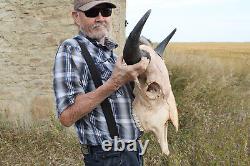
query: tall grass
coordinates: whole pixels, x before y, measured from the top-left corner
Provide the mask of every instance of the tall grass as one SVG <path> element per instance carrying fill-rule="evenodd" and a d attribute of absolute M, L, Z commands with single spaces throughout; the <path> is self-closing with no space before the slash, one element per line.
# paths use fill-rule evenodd
<path fill-rule="evenodd" d="M 243 43 L 239 44 L 230 43 L 224 44 L 215 43 L 177 44 L 171 45 L 166 56 L 166 63 L 171 73 L 171 79 L 172 85 L 178 106 L 180 121 L 180 131 L 176 134 L 172 127 L 170 128 L 169 137 L 170 149 L 171 155 L 167 157 L 159 155 L 159 148 L 155 148 L 156 145 L 149 147 L 149 152 L 146 156 L 146 165 L 154 164 L 157 165 L 250 165 L 249 157 L 250 151 L 249 139 L 250 125 L 250 54 L 250 44 Z M 151 135 L 146 135 L 145 138 L 151 138 Z"/>
<path fill-rule="evenodd" d="M 59 124 L 55 118 L 51 118 L 51 120 L 39 123 L 36 123 L 31 126 L 27 125 L 22 125 L 5 122 L 0 122 L 0 166 L 27 165 L 83 165 L 82 158 L 78 142 L 76 136 L 69 131 L 67 131 Z"/>
<path fill-rule="evenodd" d="M 177 134 L 170 124 L 168 133 L 170 152 L 170 156 L 165 156 L 161 154 L 159 145 L 156 141 L 154 136 L 150 133 L 145 134 L 143 139 L 150 139 L 148 150 L 144 158 L 145 166 L 154 165 L 158 166 L 173 165 L 250 165 L 249 154 L 250 156 L 250 87 L 250 43 L 174 43 L 168 48 L 166 58 L 166 64 L 171 74 L 171 82 L 178 106 L 180 129 Z M 60 126 L 54 118 L 44 126 L 38 125 L 29 128 L 15 127 L 1 123 L 0 126 L 0 165 L 82 165 L 81 160 L 81 156 L 78 144 L 77 138 L 67 132 Z"/>

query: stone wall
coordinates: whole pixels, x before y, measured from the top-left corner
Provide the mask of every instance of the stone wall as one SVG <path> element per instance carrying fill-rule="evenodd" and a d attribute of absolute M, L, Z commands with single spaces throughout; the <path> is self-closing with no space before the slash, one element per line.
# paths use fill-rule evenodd
<path fill-rule="evenodd" d="M 72 0 L 0 0 L 0 77 L 0 120 L 6 119 L 12 121 L 18 120 L 23 121 L 30 122 L 44 119 L 48 119 L 49 115 L 53 115 L 55 112 L 54 99 L 52 87 L 52 72 L 54 57 L 58 46 L 61 41 L 67 38 L 74 36 L 77 32 L 77 30 L 73 23 L 71 16 Z M 120 55 L 125 38 L 125 31 L 124 27 L 126 0 L 112 0 L 119 7 L 114 12 L 112 31 L 113 39 L 118 42 L 120 46 L 116 52 Z"/>

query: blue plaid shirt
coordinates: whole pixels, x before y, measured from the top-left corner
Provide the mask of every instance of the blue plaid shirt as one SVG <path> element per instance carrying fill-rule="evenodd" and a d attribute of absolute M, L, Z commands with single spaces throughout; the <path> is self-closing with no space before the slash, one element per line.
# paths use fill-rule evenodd
<path fill-rule="evenodd" d="M 100 72 L 103 83 L 109 79 L 112 73 L 117 57 L 112 50 L 118 45 L 107 39 L 104 46 L 94 41 L 89 41 L 92 39 L 87 39 L 80 31 L 79 35 L 71 39 L 68 39 L 63 42 L 58 49 L 55 59 L 54 68 L 53 72 L 54 76 L 53 85 L 55 94 L 57 111 L 58 117 L 68 107 L 74 103 L 76 95 L 80 93 L 87 93 L 96 89 L 95 87 L 85 60 L 81 54 L 81 49 L 75 38 L 80 39 L 80 42 L 84 43 L 91 55 L 97 68 Z M 132 113 L 132 102 L 131 91 L 127 85 L 120 88 L 109 97 L 107 98 L 111 104 L 112 109 L 118 130 L 120 138 L 127 142 L 133 140 L 135 140 L 142 134 L 135 123 Z M 101 107 L 99 104 L 95 109 L 75 123 L 75 125 L 78 135 L 81 144 L 100 145 L 105 140 L 112 140 L 110 136 L 104 115 Z"/>

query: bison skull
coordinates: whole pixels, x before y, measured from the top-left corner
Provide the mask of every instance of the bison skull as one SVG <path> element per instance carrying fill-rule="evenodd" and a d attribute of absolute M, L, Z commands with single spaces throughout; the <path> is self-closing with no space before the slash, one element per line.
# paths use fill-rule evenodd
<path fill-rule="evenodd" d="M 133 102 L 133 113 L 137 122 L 140 128 L 146 131 L 152 131 L 156 136 L 161 147 L 163 153 L 169 156 L 169 152 L 167 138 L 167 134 L 168 120 L 171 120 L 177 131 L 178 129 L 178 115 L 174 96 L 170 84 L 168 71 L 162 58 L 162 55 L 166 46 L 171 38 L 175 34 L 176 29 L 165 39 L 159 44 L 154 51 L 151 46 L 144 44 L 140 45 L 140 35 L 143 27 L 146 21 L 150 14 L 151 10 L 149 10 L 141 19 L 130 34 L 127 40 L 125 45 L 123 54 L 125 62 L 130 65 L 139 62 L 142 56 L 146 56 L 151 60 L 144 74 L 139 76 L 135 83 L 134 92 L 135 98 Z"/>

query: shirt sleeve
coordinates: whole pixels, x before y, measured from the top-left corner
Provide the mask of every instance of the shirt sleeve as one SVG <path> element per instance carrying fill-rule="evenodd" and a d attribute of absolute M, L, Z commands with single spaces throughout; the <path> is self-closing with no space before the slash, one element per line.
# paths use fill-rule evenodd
<path fill-rule="evenodd" d="M 81 55 L 81 53 L 78 47 L 71 42 L 66 40 L 66 41 L 62 43 L 58 49 L 55 59 L 53 73 L 53 87 L 55 96 L 57 112 L 57 116 L 59 117 L 64 110 L 71 105 L 74 104 L 75 98 L 77 94 L 81 93 L 85 93 L 87 84 L 88 84 L 88 76 L 86 62 L 84 63 L 85 62 L 79 60 Z"/>

